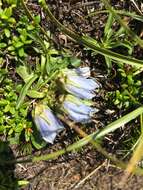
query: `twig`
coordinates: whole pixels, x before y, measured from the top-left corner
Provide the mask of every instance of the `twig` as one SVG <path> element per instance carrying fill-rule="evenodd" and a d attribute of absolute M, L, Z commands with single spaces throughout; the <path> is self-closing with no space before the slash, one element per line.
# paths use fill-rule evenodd
<path fill-rule="evenodd" d="M 137 4 L 134 0 L 130 0 L 133 4 L 138 12 L 142 15 L 143 15 L 142 11 L 140 10 Z"/>

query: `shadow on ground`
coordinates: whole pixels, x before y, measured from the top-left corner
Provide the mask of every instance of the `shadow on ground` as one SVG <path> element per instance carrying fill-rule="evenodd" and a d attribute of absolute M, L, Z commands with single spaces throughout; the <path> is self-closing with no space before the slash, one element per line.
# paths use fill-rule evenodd
<path fill-rule="evenodd" d="M 5 164 L 4 161 L 9 161 L 14 159 L 15 158 L 13 152 L 9 146 L 7 142 L 0 141 L 0 190 L 17 190 L 18 188 L 17 180 L 14 175 L 15 165 L 16 164 Z"/>

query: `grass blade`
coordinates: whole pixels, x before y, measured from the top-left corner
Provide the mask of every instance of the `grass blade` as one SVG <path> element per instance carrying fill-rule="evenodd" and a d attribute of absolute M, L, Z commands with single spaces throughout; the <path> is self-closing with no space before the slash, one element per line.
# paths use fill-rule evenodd
<path fill-rule="evenodd" d="M 32 83 L 36 80 L 38 76 L 36 75 L 35 75 L 30 79 L 29 80 L 27 83 L 26 82 L 22 89 L 18 99 L 17 102 L 16 110 L 17 109 L 22 105 L 20 104 L 22 104 L 27 93 L 29 88 L 31 87 Z"/>
<path fill-rule="evenodd" d="M 117 13 L 116 14 L 127 16 L 139 21 L 143 22 L 143 16 L 138 15 L 134 12 L 131 12 L 123 10 L 113 10 Z M 109 12 L 111 11 L 107 10 L 102 10 L 98 11 L 90 13 L 86 16 L 84 17 L 86 18 L 94 16 L 98 14 L 110 13 Z"/>
<path fill-rule="evenodd" d="M 143 113 L 143 107 L 140 107 L 135 110 L 129 113 L 115 121 L 108 125 L 103 129 L 96 134 L 95 136 L 96 140 L 98 138 L 100 138 L 109 133 L 112 132 L 117 129 L 129 122 L 137 117 L 141 114 Z"/>

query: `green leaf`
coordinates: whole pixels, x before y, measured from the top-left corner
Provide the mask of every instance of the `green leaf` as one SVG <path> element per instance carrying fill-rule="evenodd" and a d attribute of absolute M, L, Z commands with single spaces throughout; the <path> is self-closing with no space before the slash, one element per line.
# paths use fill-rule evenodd
<path fill-rule="evenodd" d="M 9 137 L 14 131 L 13 130 L 13 128 L 11 128 L 8 133 Z"/>
<path fill-rule="evenodd" d="M 5 8 L 4 13 L 7 18 L 10 18 L 12 15 L 12 7 L 8 7 L 10 8 Z"/>
<path fill-rule="evenodd" d="M 22 57 L 25 55 L 24 48 L 20 48 L 18 51 L 19 56 Z"/>
<path fill-rule="evenodd" d="M 31 133 L 27 128 L 25 131 L 25 138 L 26 142 L 29 142 L 31 134 Z"/>
<path fill-rule="evenodd" d="M 111 70 L 112 66 L 112 59 L 108 57 L 105 56 L 105 59 L 108 70 L 108 74 Z"/>
<path fill-rule="evenodd" d="M 46 58 L 45 56 L 41 55 L 41 75 L 43 75 L 45 70 Z"/>
<path fill-rule="evenodd" d="M 13 18 L 11 16 L 8 20 L 9 23 L 15 24 L 16 22 L 17 21 Z"/>
<path fill-rule="evenodd" d="M 46 142 L 43 141 L 38 131 L 34 130 L 34 134 L 31 134 L 31 140 L 33 145 L 36 149 L 40 149 L 44 147 L 45 145 L 46 147 Z"/>
<path fill-rule="evenodd" d="M 19 180 L 18 182 L 18 186 L 25 186 L 29 184 L 29 181 L 25 180 Z"/>
<path fill-rule="evenodd" d="M 32 98 L 37 98 L 35 99 L 40 98 L 44 98 L 45 94 L 46 93 L 35 91 L 37 90 L 28 90 L 27 95 L 28 96 Z"/>
<path fill-rule="evenodd" d="M 6 105 L 10 102 L 7 100 L 3 99 L 1 100 L 0 101 L 0 105 L 1 107 Z"/>
<path fill-rule="evenodd" d="M 25 42 L 27 38 L 27 36 L 21 35 L 20 34 L 20 38 L 23 43 L 25 43 Z"/>
<path fill-rule="evenodd" d="M 35 28 L 32 24 L 27 26 L 27 30 L 34 30 Z"/>
<path fill-rule="evenodd" d="M 114 19 L 113 15 L 114 14 L 110 13 L 109 14 L 104 30 L 104 35 L 106 39 L 109 39 L 112 35 L 113 34 L 112 27 Z"/>
<path fill-rule="evenodd" d="M 32 40 L 27 40 L 26 39 L 25 44 L 31 44 L 32 42 Z"/>
<path fill-rule="evenodd" d="M 15 108 L 13 107 L 11 107 L 9 111 L 10 111 L 11 114 L 15 114 Z"/>
<path fill-rule="evenodd" d="M 24 45 L 23 42 L 19 41 L 15 43 L 14 42 L 14 46 L 17 48 L 19 48 Z"/>
<path fill-rule="evenodd" d="M 26 84 L 34 75 L 33 73 L 29 74 L 27 70 L 27 67 L 25 66 L 18 66 L 20 67 L 16 68 L 16 71 L 19 76 L 23 79 Z"/>
<path fill-rule="evenodd" d="M 9 112 L 11 108 L 9 104 L 8 103 L 5 107 L 4 111 L 5 113 Z"/>
<path fill-rule="evenodd" d="M 71 58 L 70 59 L 71 65 L 75 67 L 79 67 L 81 64 L 81 60 L 77 58 L 73 57 Z"/>
<path fill-rule="evenodd" d="M 4 48 L 8 45 L 6 43 L 0 43 L 0 48 Z"/>
<path fill-rule="evenodd" d="M 41 20 L 40 15 L 38 15 L 34 17 L 34 20 L 36 24 L 39 24 Z"/>
<path fill-rule="evenodd" d="M 14 51 L 16 49 L 12 46 L 10 46 L 6 49 L 8 49 L 8 51 Z"/>
<path fill-rule="evenodd" d="M 6 0 L 7 3 L 12 5 L 13 7 L 17 4 L 17 0 Z"/>
<path fill-rule="evenodd" d="M 22 105 L 20 104 L 22 104 L 27 93 L 29 88 L 31 87 L 32 83 L 36 80 L 38 76 L 36 75 L 35 75 L 26 83 L 25 84 L 22 89 L 18 99 L 17 102 L 16 110 L 17 109 Z"/>
<path fill-rule="evenodd" d="M 46 68 L 47 74 L 49 74 L 51 70 L 51 64 L 52 60 L 51 62 L 52 57 L 49 57 L 48 53 L 46 56 Z"/>
<path fill-rule="evenodd" d="M 13 145 L 19 144 L 19 133 L 18 133 L 13 137 L 8 136 L 8 139 L 7 139 L 10 144 Z"/>
<path fill-rule="evenodd" d="M 7 38 L 11 37 L 10 36 L 10 30 L 6 28 L 5 27 L 4 32 Z"/>
<path fill-rule="evenodd" d="M 16 133 L 21 133 L 23 129 L 23 123 L 19 123 L 14 130 L 15 130 Z"/>

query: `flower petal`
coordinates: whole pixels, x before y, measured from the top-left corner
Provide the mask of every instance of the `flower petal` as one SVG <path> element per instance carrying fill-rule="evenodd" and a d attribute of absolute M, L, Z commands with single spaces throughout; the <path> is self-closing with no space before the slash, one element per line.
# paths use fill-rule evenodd
<path fill-rule="evenodd" d="M 76 121 L 74 122 L 87 123 L 91 122 L 91 119 L 89 115 L 81 114 L 75 112 L 71 110 L 68 110 L 68 116 L 70 119 Z"/>
<path fill-rule="evenodd" d="M 56 132 L 49 132 L 47 137 L 46 135 L 44 136 L 43 137 L 43 138 L 45 141 L 50 143 L 53 144 L 57 134 Z"/>
<path fill-rule="evenodd" d="M 76 86 L 69 85 L 65 85 L 65 89 L 70 93 L 76 96 L 77 97 L 85 99 L 92 99 L 95 95 L 93 92 L 85 90 L 85 89 L 74 87 Z"/>
<path fill-rule="evenodd" d="M 86 101 L 75 97 L 71 95 L 67 95 L 65 98 L 65 99 L 63 103 L 63 110 L 65 111 L 69 118 L 77 122 L 86 123 L 92 122 L 91 121 L 91 117 L 94 116 L 92 115 L 98 111 L 96 108 L 94 108 L 90 107 L 88 104 L 89 101 Z"/>
<path fill-rule="evenodd" d="M 71 102 L 65 101 L 64 104 L 64 108 L 72 111 L 77 113 L 82 114 L 90 115 L 91 111 L 92 113 L 92 108 L 84 104 L 80 104 L 79 106 L 79 104 L 75 104 Z"/>
<path fill-rule="evenodd" d="M 50 109 L 45 109 L 44 112 L 45 115 L 48 119 L 50 123 L 50 125 L 52 129 L 52 130 L 56 130 L 59 131 L 64 128 L 64 127 L 60 121 L 56 118 Z"/>
<path fill-rule="evenodd" d="M 78 88 L 82 88 L 86 90 L 96 90 L 94 89 L 99 88 L 99 86 L 97 82 L 96 82 L 92 79 L 87 79 L 83 77 L 79 76 L 68 76 L 67 84 L 69 84 L 77 87 Z"/>
<path fill-rule="evenodd" d="M 35 119 L 35 122 L 39 130 L 42 137 L 46 142 L 53 143 L 55 138 L 57 134 L 56 130 L 54 131 L 53 131 L 44 119 L 43 119 L 39 116 L 38 115 Z"/>

